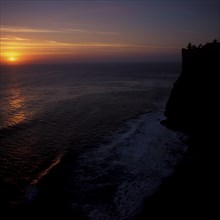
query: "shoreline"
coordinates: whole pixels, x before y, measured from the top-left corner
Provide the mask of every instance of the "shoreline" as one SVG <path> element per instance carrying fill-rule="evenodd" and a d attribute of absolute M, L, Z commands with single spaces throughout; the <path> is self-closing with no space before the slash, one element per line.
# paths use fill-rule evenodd
<path fill-rule="evenodd" d="M 187 47 L 182 49 L 182 70 L 180 76 L 174 84 L 171 93 L 167 102 L 164 114 L 167 120 L 162 123 L 168 127 L 182 131 L 188 134 L 188 149 L 184 160 L 176 166 L 174 174 L 169 178 L 165 179 L 159 191 L 151 197 L 146 199 L 143 209 L 137 220 L 143 220 L 162 213 L 164 218 L 175 218 L 176 213 L 185 218 L 189 217 L 215 219 L 218 214 L 217 201 L 217 193 L 219 190 L 218 182 L 219 164 L 219 154 L 217 151 L 218 147 L 216 143 L 218 143 L 216 132 L 217 118 L 217 101 L 219 97 L 217 97 L 219 87 L 216 84 L 217 77 L 220 68 L 219 61 L 220 43 L 215 38 L 213 41 L 197 47 L 189 43 Z"/>
<path fill-rule="evenodd" d="M 71 160 L 65 164 L 63 163 L 50 173 L 39 185 L 43 191 L 36 200 L 30 206 L 33 213 L 44 213 L 51 217 L 51 214 L 69 219 L 77 216 L 77 219 L 83 219 L 87 216 L 94 220 L 99 219 L 103 216 L 107 219 L 133 219 L 136 214 L 140 211 L 144 197 L 152 195 L 157 191 L 162 179 L 172 174 L 174 165 L 181 159 L 184 149 L 181 145 L 182 141 L 177 133 L 169 130 L 160 124 L 162 113 L 147 113 L 135 119 L 130 120 L 108 138 L 107 142 L 99 146 L 95 147 L 81 155 L 74 164 L 70 168 Z M 63 172 L 68 166 L 67 177 Z M 53 182 L 60 179 L 60 182 Z"/>
<path fill-rule="evenodd" d="M 175 219 L 178 214 L 181 218 L 194 217 L 202 217 L 206 216 L 215 218 L 217 211 L 216 207 L 217 205 L 215 198 L 214 200 L 217 191 L 217 187 L 215 181 L 217 182 L 217 163 L 215 167 L 213 160 L 215 158 L 210 158 L 205 155 L 202 155 L 198 152 L 192 151 L 192 148 L 198 147 L 203 143 L 196 142 L 192 143 L 188 143 L 188 148 L 184 158 L 181 162 L 177 164 L 172 175 L 168 177 L 164 178 L 163 182 L 160 187 L 158 191 L 153 195 L 145 199 L 142 211 L 135 220 L 154 219 L 161 216 L 161 212 L 164 218 L 168 218 Z"/>

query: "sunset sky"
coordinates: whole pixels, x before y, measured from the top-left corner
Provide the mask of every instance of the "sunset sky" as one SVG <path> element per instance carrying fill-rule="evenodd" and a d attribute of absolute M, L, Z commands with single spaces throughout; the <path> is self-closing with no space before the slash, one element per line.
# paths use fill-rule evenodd
<path fill-rule="evenodd" d="M 52 1 L 34 0 L 36 1 L 1 0 L 1 6 L 0 10 L 1 18 L 1 63 L 59 63 L 82 62 L 147 61 L 176 61 L 180 60 L 181 52 L 181 48 L 186 46 L 190 42 L 197 45 L 201 43 L 203 44 L 216 38 L 220 40 L 220 1 L 205 0 L 201 1 L 177 1 L 125 1 Z"/>

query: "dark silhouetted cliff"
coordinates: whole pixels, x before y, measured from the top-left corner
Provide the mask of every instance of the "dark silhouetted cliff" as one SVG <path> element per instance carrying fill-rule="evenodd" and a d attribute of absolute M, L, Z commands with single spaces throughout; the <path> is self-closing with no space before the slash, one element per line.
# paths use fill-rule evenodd
<path fill-rule="evenodd" d="M 218 137 L 219 123 L 219 92 L 220 88 L 218 76 L 220 73 L 220 43 L 214 41 L 203 46 L 196 47 L 189 44 L 187 49 L 182 49 L 182 71 L 180 76 L 175 83 L 172 90 L 166 106 L 165 112 L 166 120 L 162 122 L 171 129 L 183 131 L 188 135 L 188 149 L 182 161 L 176 167 L 173 175 L 165 179 L 159 190 L 149 198 L 146 198 L 143 212 L 138 216 L 138 220 L 167 218 L 172 219 L 205 218 L 213 220 L 218 213 L 218 198 L 219 186 L 218 182 L 219 176 L 219 141 Z"/>
<path fill-rule="evenodd" d="M 197 47 L 189 45 L 187 49 L 182 49 L 182 73 L 175 83 L 166 106 L 165 112 L 166 120 L 165 124 L 172 128 L 186 132 L 190 136 L 190 140 L 196 141 L 196 145 L 200 144 L 199 152 L 207 154 L 212 153 L 217 149 L 211 142 L 217 134 L 215 134 L 217 123 L 218 114 L 217 108 L 219 100 L 220 89 L 218 76 L 220 73 L 220 43 L 215 40 L 211 43 L 207 43 L 206 45 Z M 209 151 L 211 147 L 213 151 Z M 194 145 L 191 149 L 196 147 Z"/>
<path fill-rule="evenodd" d="M 214 107 L 218 101 L 213 98 L 217 98 L 217 92 L 220 90 L 216 88 L 216 83 L 217 77 L 220 73 L 220 43 L 216 42 L 212 42 L 214 43 L 209 43 L 202 47 L 194 48 L 182 49 L 182 72 L 179 78 L 175 83 L 165 109 L 165 115 L 167 118 L 167 122 L 171 127 L 185 131 L 191 134 L 197 132 L 196 130 L 208 125 L 214 122 L 210 120 L 215 110 Z"/>

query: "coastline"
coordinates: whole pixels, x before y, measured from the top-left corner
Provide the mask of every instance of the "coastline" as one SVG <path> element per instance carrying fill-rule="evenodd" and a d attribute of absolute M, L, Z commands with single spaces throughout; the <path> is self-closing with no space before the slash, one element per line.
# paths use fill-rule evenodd
<path fill-rule="evenodd" d="M 30 198 L 35 192 L 39 193 L 37 197 L 27 203 L 21 211 L 21 216 L 27 218 L 31 214 L 35 213 L 35 218 L 38 219 L 41 215 L 52 217 L 58 216 L 67 219 L 75 218 L 96 220 L 105 218 L 113 220 L 124 219 L 133 219 L 141 210 L 144 198 L 153 195 L 159 188 L 163 179 L 171 175 L 176 163 L 181 160 L 186 148 L 184 141 L 186 137 L 179 133 L 168 129 L 160 124 L 160 121 L 163 117 L 162 113 L 147 113 L 128 121 L 118 130 L 114 133 L 100 146 L 95 147 L 81 155 L 73 165 L 71 158 L 67 161 L 60 164 L 52 170 L 50 174 L 39 183 L 36 187 L 31 189 Z M 63 172 L 68 168 L 66 174 Z"/>
<path fill-rule="evenodd" d="M 154 219 L 160 217 L 175 219 L 178 214 L 183 218 L 188 218 L 189 216 L 197 218 L 206 216 L 215 219 L 218 210 L 217 207 L 217 192 L 218 188 L 217 183 L 218 176 L 217 165 L 217 160 L 214 160 L 214 157 L 209 157 L 209 155 L 202 155 L 191 148 L 197 148 L 204 144 L 200 142 L 193 142 L 189 141 L 187 151 L 182 161 L 177 164 L 172 175 L 164 179 L 158 191 L 150 197 L 146 198 L 141 213 L 137 216 L 136 220 Z"/>
<path fill-rule="evenodd" d="M 137 218 L 137 220 L 152 219 L 162 216 L 166 218 L 176 219 L 176 216 L 180 216 L 185 219 L 189 217 L 200 218 L 215 219 L 218 214 L 217 201 L 217 193 L 219 189 L 218 182 L 219 164 L 218 142 L 216 129 L 218 113 L 216 113 L 219 88 L 216 84 L 217 80 L 217 76 L 220 70 L 219 60 L 220 48 L 220 44 L 216 39 L 212 42 L 197 46 L 189 44 L 187 49 L 182 48 L 182 70 L 181 74 L 175 83 L 172 90 L 165 109 L 166 120 L 161 123 L 170 129 L 182 131 L 188 135 L 188 141 L 187 139 L 188 148 L 183 161 L 176 166 L 174 174 L 164 180 L 160 188 L 155 194 L 150 197 L 145 199 L 145 204 L 142 212 Z"/>

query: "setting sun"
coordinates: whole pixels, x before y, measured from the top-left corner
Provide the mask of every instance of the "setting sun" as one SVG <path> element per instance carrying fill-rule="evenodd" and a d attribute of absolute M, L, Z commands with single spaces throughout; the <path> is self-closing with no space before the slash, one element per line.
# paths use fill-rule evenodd
<path fill-rule="evenodd" d="M 20 52 L 16 51 L 16 52 L 14 51 L 12 52 L 5 52 L 1 54 L 1 55 L 3 62 L 7 64 L 10 63 L 16 64 L 21 62 L 21 56 Z"/>
<path fill-rule="evenodd" d="M 16 60 L 16 58 L 14 57 L 10 57 L 7 59 L 11 62 L 17 61 Z"/>

